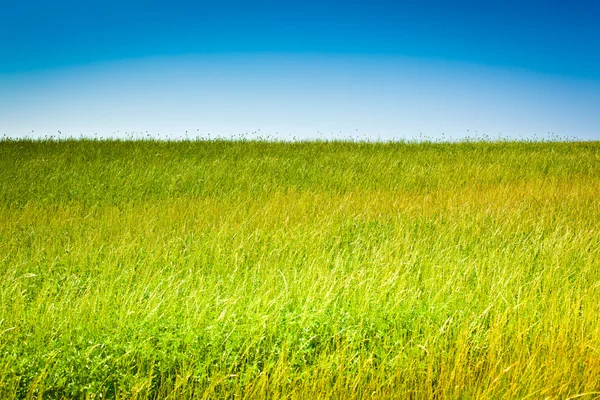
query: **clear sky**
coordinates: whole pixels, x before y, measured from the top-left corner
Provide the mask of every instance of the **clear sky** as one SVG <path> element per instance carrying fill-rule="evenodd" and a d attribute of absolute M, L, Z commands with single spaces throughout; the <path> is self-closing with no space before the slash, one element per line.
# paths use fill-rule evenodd
<path fill-rule="evenodd" d="M 555 136 L 600 140 L 600 3 L 588 1 L 312 1 L 113 1 L 40 1 L 4 0 L 0 14 L 0 135 L 37 137 L 56 134 L 75 136 L 122 136 L 126 134 L 179 137 L 240 135 L 287 138 L 342 137 L 378 139 L 432 137 L 458 138 L 483 135 L 522 138 Z"/>

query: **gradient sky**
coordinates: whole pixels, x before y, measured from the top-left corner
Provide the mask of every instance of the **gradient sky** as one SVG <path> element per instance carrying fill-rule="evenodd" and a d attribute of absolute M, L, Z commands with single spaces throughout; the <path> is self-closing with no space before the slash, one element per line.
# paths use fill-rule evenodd
<path fill-rule="evenodd" d="M 517 1 L 247 1 L 184 2 L 130 1 L 40 1 L 4 0 L 0 14 L 0 135 L 40 137 L 59 133 L 64 136 L 122 136 L 128 134 L 176 137 L 191 136 L 271 136 L 282 138 L 348 137 L 378 139 L 431 137 L 460 138 L 485 135 L 519 138 L 556 136 L 600 140 L 600 2 Z"/>

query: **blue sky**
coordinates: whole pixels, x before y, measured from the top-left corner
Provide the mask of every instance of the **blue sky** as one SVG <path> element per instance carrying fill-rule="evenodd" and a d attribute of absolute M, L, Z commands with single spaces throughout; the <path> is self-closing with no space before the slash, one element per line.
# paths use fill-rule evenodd
<path fill-rule="evenodd" d="M 75 136 L 123 136 L 125 132 L 158 136 L 229 136 L 242 134 L 285 138 L 352 137 L 373 139 L 416 138 L 420 136 L 456 138 L 479 135 L 525 138 L 553 135 L 600 140 L 600 49 L 600 6 L 592 2 L 490 1 L 263 1 L 167 2 L 147 1 L 4 1 L 0 15 L 0 135 L 37 137 L 58 133 Z"/>

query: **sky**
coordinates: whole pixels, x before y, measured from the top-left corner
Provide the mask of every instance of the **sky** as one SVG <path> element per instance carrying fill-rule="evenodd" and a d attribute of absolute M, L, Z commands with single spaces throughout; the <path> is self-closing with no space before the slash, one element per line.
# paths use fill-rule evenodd
<path fill-rule="evenodd" d="M 600 141 L 600 3 L 588 1 L 343 1 L 152 1 L 40 1 L 4 0 L 0 17 L 0 137 L 154 137 L 161 138 L 208 137 L 257 137 L 282 139 L 349 138 L 370 140 L 496 138 L 528 139 L 562 138 Z"/>

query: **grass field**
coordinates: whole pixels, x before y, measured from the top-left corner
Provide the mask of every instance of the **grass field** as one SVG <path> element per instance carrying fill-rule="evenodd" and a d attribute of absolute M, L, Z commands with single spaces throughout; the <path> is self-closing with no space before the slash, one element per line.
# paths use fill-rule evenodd
<path fill-rule="evenodd" d="M 598 398 L 600 394 L 600 143 L 357 143 L 335 142 L 289 143 L 233 141 L 184 142 L 128 141 L 6 141 L 0 141 L 0 399 L 117 398 L 121 399 L 254 398 Z"/>

